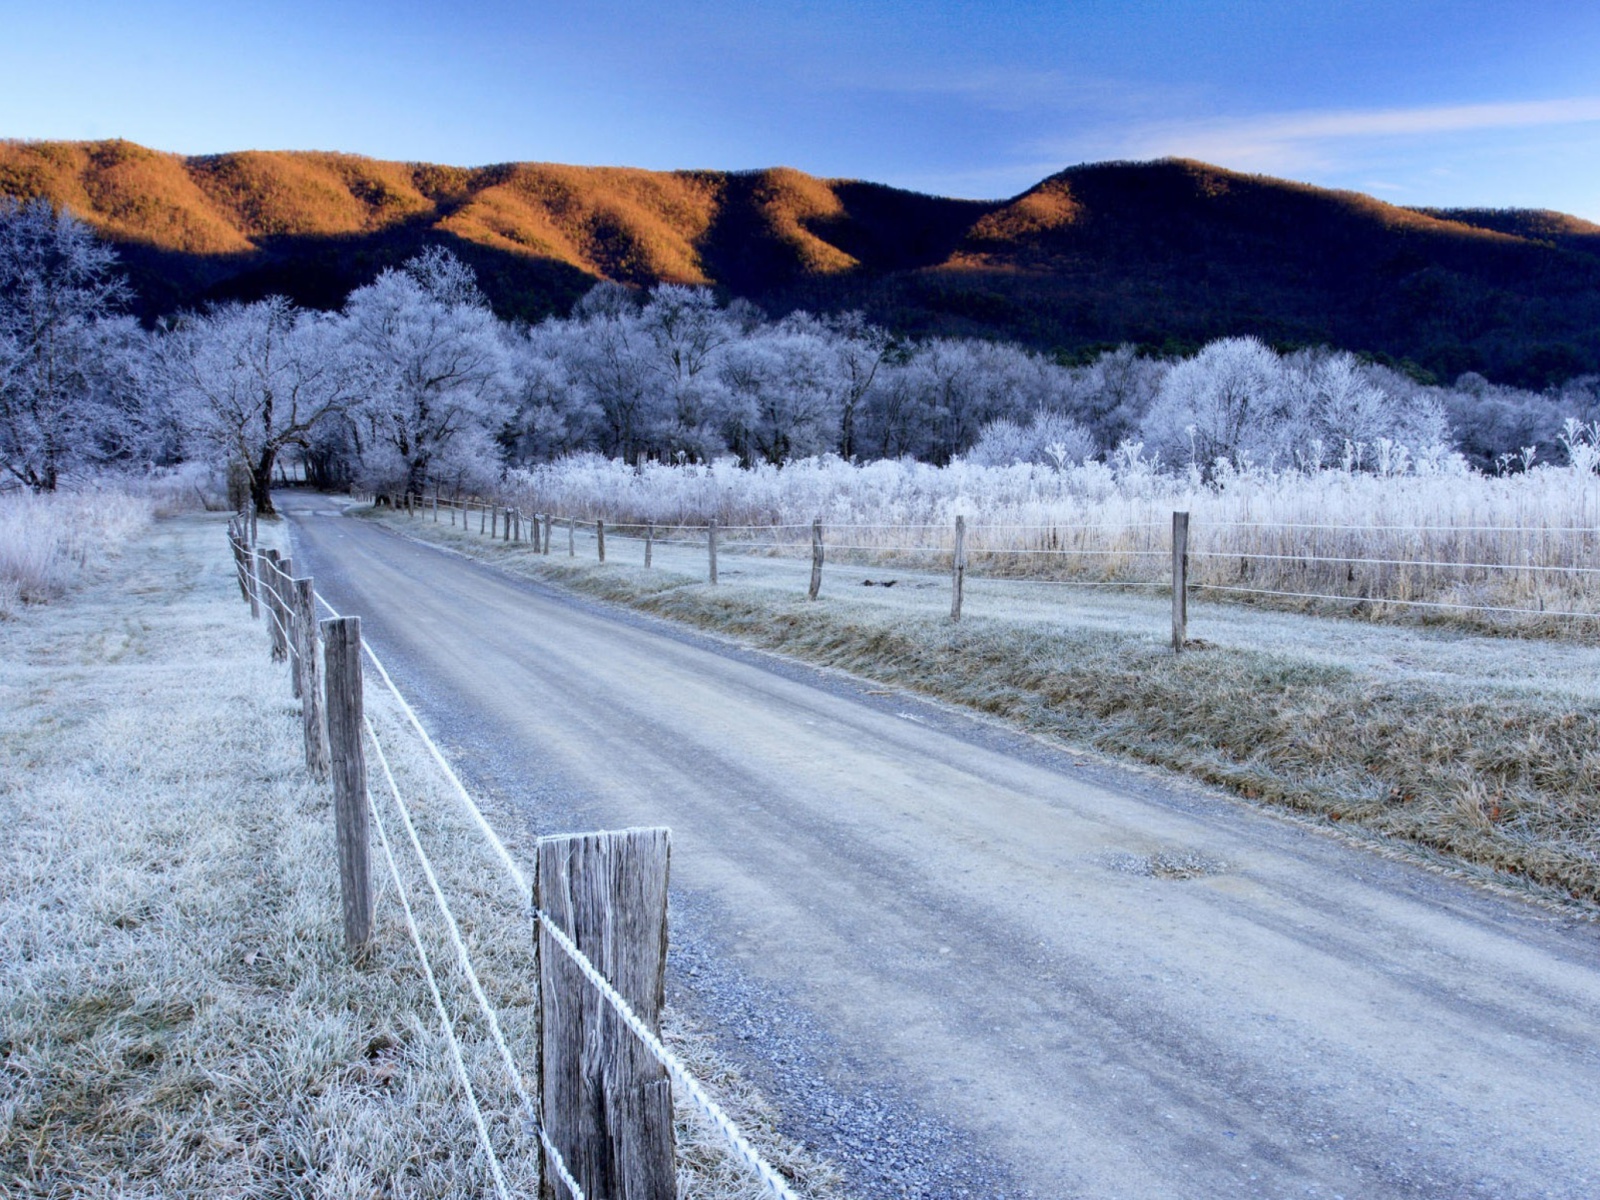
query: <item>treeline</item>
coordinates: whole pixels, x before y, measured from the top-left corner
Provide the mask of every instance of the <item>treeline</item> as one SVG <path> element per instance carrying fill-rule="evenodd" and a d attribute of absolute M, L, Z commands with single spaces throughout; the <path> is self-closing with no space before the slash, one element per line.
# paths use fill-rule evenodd
<path fill-rule="evenodd" d="M 778 464 L 814 457 L 1065 466 L 1140 446 L 1145 457 L 1207 479 L 1237 468 L 1398 472 L 1455 463 L 1504 472 L 1559 457 L 1564 418 L 1600 418 L 1600 377 L 1581 377 L 1552 392 L 1517 391 L 1468 374 L 1448 388 L 1424 385 L 1394 369 L 1324 347 L 1280 353 L 1249 337 L 1217 340 L 1187 359 L 1149 357 L 1126 345 L 1073 365 L 1005 343 L 965 339 L 903 340 L 855 315 L 768 317 L 743 300 L 721 305 L 710 290 L 663 284 L 647 292 L 602 282 L 568 316 L 529 326 L 497 320 L 468 268 L 443 249 L 430 249 L 351 293 L 338 313 L 299 310 L 281 298 L 212 307 L 145 330 L 118 312 L 128 299 L 111 251 L 68 215 L 39 202 L 0 209 L 0 462 L 8 484 L 48 491 L 72 472 L 207 458 L 244 476 L 264 510 L 275 465 L 286 454 L 304 462 L 315 482 L 385 491 L 490 488 L 507 469 L 593 451 L 632 464 L 713 461 Z"/>

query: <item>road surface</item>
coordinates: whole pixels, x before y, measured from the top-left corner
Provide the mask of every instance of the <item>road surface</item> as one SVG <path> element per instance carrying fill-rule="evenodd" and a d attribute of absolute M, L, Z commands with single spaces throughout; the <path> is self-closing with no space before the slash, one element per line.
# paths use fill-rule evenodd
<path fill-rule="evenodd" d="M 565 596 L 338 514 L 338 502 L 301 495 L 283 497 L 293 521 L 297 563 L 341 611 L 353 613 L 429 725 L 451 742 L 469 776 L 517 801 L 539 832 L 663 823 L 674 830 L 672 998 L 715 1029 L 719 1044 L 784 1112 L 786 1128 L 841 1163 L 853 1194 L 865 1196 L 1206 1197 L 1600 1197 L 1600 939 L 1594 926 L 1362 851 L 1286 820 L 1146 773 L 1118 770 L 929 704 Z"/>

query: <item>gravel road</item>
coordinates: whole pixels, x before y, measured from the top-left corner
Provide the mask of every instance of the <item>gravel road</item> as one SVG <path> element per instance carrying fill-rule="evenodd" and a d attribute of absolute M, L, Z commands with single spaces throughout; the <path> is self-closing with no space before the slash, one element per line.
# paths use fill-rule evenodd
<path fill-rule="evenodd" d="M 1120 770 L 930 704 L 562 595 L 339 515 L 335 501 L 287 495 L 298 564 L 340 610 L 362 615 L 365 633 L 469 777 L 518 803 L 538 832 L 661 823 L 674 829 L 670 998 L 716 1032 L 718 1044 L 783 1112 L 789 1131 L 836 1160 L 859 1197 L 1595 1197 L 1600 1191 L 1600 933 L 1594 926 L 1365 852 L 1289 821 L 1152 775 Z"/>

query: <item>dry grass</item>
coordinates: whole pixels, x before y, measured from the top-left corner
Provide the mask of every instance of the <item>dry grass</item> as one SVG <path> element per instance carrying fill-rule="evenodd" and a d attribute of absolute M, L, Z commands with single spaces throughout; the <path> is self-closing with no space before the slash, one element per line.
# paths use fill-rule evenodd
<path fill-rule="evenodd" d="M 157 507 L 153 498 L 112 491 L 90 491 L 78 493 L 63 492 L 39 495 L 17 492 L 0 495 L 0 620 L 15 616 L 23 605 L 45 603 L 63 595 L 69 588 L 119 554 L 127 540 L 147 527 Z"/>
<path fill-rule="evenodd" d="M 0 864 L 0 1193 L 18 1196 L 476 1196 L 491 1193 L 490 1175 L 463 1106 L 391 883 L 380 874 L 374 951 L 354 966 L 342 949 L 328 794 L 300 769 L 299 721 L 282 666 L 269 663 L 264 632 L 240 605 L 218 518 L 186 517 L 159 523 L 102 576 L 50 610 L 25 610 L 5 630 L 0 665 L 0 814 L 9 833 Z M 501 887 L 481 840 L 382 695 L 369 694 L 369 709 L 512 1046 L 530 1047 L 535 1011 L 531 939 L 522 906 Z M 535 1164 L 513 1098 L 488 1045 L 374 768 L 376 796 L 512 1188 L 529 1195 Z M 685 1195 L 730 1198 L 754 1194 L 689 1117 L 682 1120 Z M 759 1100 L 742 1101 L 760 1129 Z"/>
<path fill-rule="evenodd" d="M 453 533 L 450 526 L 390 517 L 402 529 L 581 591 L 992 714 L 1054 739 L 1177 771 L 1274 805 L 1560 899 L 1600 902 L 1600 703 L 1576 695 L 1497 686 L 1461 686 L 1460 676 L 1338 666 L 1281 638 L 1266 650 L 1214 647 L 1174 657 L 1147 628 L 1073 624 L 1063 616 L 986 617 L 974 604 L 959 627 L 942 615 L 943 588 L 922 611 L 865 603 L 828 588 L 817 605 L 790 593 L 726 582 L 717 588 L 665 571 L 530 555 L 524 547 Z"/>

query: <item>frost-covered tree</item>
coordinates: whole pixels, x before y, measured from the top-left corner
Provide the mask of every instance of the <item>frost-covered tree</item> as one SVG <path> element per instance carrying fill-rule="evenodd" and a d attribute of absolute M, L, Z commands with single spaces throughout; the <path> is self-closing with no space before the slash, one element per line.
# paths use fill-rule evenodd
<path fill-rule="evenodd" d="M 560 357 L 575 393 L 599 413 L 597 445 L 604 454 L 637 464 L 662 440 L 667 424 L 652 363 L 655 348 L 640 319 L 638 295 L 620 284 L 601 282 L 581 299 L 569 320 L 546 322 L 545 330 L 551 341 L 561 347 Z"/>
<path fill-rule="evenodd" d="M 1162 380 L 1171 366 L 1164 360 L 1144 357 L 1133 346 L 1125 344 L 1099 356 L 1093 363 L 1072 372 L 1071 401 L 1064 407 L 1095 436 L 1098 444 L 1105 447 L 1118 445 L 1136 432 L 1158 396 Z"/>
<path fill-rule="evenodd" d="M 42 199 L 23 204 L 0 199 L 0 471 L 14 483 L 39 491 L 54 490 L 67 470 L 137 455 L 141 439 L 140 414 L 120 384 L 129 381 L 127 356 L 142 353 L 143 341 L 111 318 L 130 293 L 115 272 L 116 255 L 82 223 Z"/>
<path fill-rule="evenodd" d="M 298 310 L 281 296 L 250 304 L 231 304 L 181 319 L 166 335 L 160 352 L 161 375 L 193 453 L 217 460 L 222 465 L 241 464 L 249 473 L 251 498 L 260 513 L 273 512 L 270 494 L 274 466 L 286 448 L 309 449 L 319 428 L 343 417 L 366 390 L 369 373 L 346 353 L 336 318 Z"/>
<path fill-rule="evenodd" d="M 599 407 L 573 377 L 569 362 L 571 356 L 566 322 L 545 323 L 509 337 L 513 389 L 511 399 L 516 410 L 507 433 L 512 459 L 519 463 L 548 461 L 594 447 L 600 439 L 602 415 Z"/>
<path fill-rule="evenodd" d="M 1156 400 L 1140 425 L 1144 443 L 1169 463 L 1188 463 L 1208 474 L 1222 461 L 1237 467 L 1250 460 L 1263 462 L 1272 455 L 1283 417 L 1283 367 L 1277 355 L 1256 338 L 1226 338 L 1208 344 L 1196 356 L 1175 365 L 1163 378 Z"/>
<path fill-rule="evenodd" d="M 1319 349 L 1298 352 L 1283 359 L 1283 416 L 1274 434 L 1277 445 L 1301 467 L 1314 470 L 1334 461 L 1343 466 L 1366 465 L 1384 443 L 1407 446 L 1410 452 L 1424 451 L 1445 441 L 1448 427 L 1438 399 L 1416 388 L 1385 387 L 1382 378 L 1348 352 Z"/>
<path fill-rule="evenodd" d="M 648 389 L 652 422 L 663 444 L 656 448 L 695 460 L 708 460 L 722 449 L 719 431 L 727 404 L 727 395 L 717 369 L 721 354 L 742 332 L 735 319 L 717 305 L 710 289 L 664 284 L 655 288 L 639 313 L 639 326 L 645 338 L 643 363 L 651 378 Z"/>
<path fill-rule="evenodd" d="M 851 311 L 820 320 L 834 359 L 833 373 L 838 389 L 836 406 L 839 420 L 837 450 L 841 457 L 852 460 L 858 453 L 856 426 L 858 413 L 862 410 L 882 368 L 895 353 L 895 342 L 887 331 L 868 322 L 860 312 Z"/>
<path fill-rule="evenodd" d="M 1091 457 L 1097 451 L 1094 439 L 1085 428 L 1063 415 L 1040 409 L 1026 424 L 1010 418 L 1000 418 L 986 424 L 968 456 L 969 461 L 981 466 L 1007 466 L 1019 464 L 1046 465 L 1062 471 Z"/>
<path fill-rule="evenodd" d="M 730 448 L 746 463 L 759 460 L 774 464 L 824 453 L 834 445 L 839 425 L 839 403 L 848 386 L 831 338 L 814 321 L 802 315 L 738 342 L 725 352 L 722 378 L 730 398 L 727 429 Z"/>
<path fill-rule="evenodd" d="M 363 476 L 370 485 L 420 494 L 430 479 L 497 470 L 498 451 L 494 440 L 511 415 L 510 355 L 500 327 L 466 268 L 445 251 L 435 248 L 350 294 L 344 311 L 343 328 L 351 356 L 364 366 L 368 383 L 356 414 L 360 425 Z"/>

